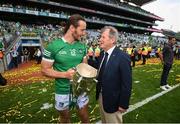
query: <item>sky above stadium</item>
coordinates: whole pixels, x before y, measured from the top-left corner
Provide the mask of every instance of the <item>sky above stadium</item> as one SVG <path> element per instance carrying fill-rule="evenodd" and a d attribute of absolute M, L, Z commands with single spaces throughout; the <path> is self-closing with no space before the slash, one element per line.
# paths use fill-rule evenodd
<path fill-rule="evenodd" d="M 156 15 L 157 15 L 165 19 L 165 20 L 161 22 L 162 21 L 156 21 L 156 23 L 160 26 L 156 26 L 156 28 L 161 29 L 168 29 L 172 30 L 176 32 L 180 32 L 180 0 L 157 0 L 155 1 L 143 6 L 142 8 L 155 14 Z"/>

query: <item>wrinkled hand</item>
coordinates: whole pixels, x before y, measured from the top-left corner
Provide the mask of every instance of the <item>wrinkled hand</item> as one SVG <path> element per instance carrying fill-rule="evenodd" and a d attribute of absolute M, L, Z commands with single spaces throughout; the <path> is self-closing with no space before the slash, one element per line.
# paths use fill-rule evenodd
<path fill-rule="evenodd" d="M 72 78 L 73 80 L 73 75 L 75 74 L 75 70 L 73 69 L 69 69 L 66 73 L 66 78 L 71 80 Z"/>
<path fill-rule="evenodd" d="M 125 110 L 127 109 L 124 109 L 120 107 L 119 106 L 118 111 L 122 113 L 127 111 Z"/>

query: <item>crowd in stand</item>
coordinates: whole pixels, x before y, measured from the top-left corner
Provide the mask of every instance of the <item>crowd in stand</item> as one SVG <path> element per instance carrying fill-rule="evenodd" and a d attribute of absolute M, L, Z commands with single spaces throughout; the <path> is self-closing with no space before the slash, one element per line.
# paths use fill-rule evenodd
<path fill-rule="evenodd" d="M 68 18 L 70 15 L 70 13 L 62 11 L 56 11 L 58 10 L 54 11 L 49 9 L 45 9 L 33 8 L 25 6 L 17 5 L 7 4 L 3 4 L 1 5 L 0 3 L 0 7 L 7 7 L 14 8 L 12 7 L 19 9 L 29 10 L 42 12 L 49 13 L 54 13 L 59 14 L 63 17 L 64 17 Z M 88 17 L 84 16 L 85 18 L 95 21 L 105 21 L 105 19 L 102 19 L 96 16 L 91 16 L 93 17 L 89 16 L 86 16 Z"/>
<path fill-rule="evenodd" d="M 145 14 L 149 14 L 147 15 L 153 14 L 149 12 L 142 9 L 138 6 L 134 6 L 127 3 L 129 2 L 121 2 L 114 0 L 101 0 L 98 2 L 101 2 L 105 4 L 108 4 L 119 7 L 122 7 L 131 11 L 136 11 L 138 13 Z M 13 5 L 9 4 L 3 4 L 2 7 L 15 7 Z M 20 9 L 26 9 L 28 8 L 23 6 L 17 5 L 16 7 Z M 29 10 L 35 10 L 36 11 L 40 9 L 37 8 L 33 9 L 35 8 L 30 8 L 28 7 Z M 50 12 L 50 10 L 42 10 L 42 9 L 39 11 L 44 12 Z M 51 3 L 51 1 L 42 1 L 45 2 L 50 2 Z M 57 2 L 52 2 L 52 3 L 56 3 Z M 61 12 L 57 12 L 55 13 L 59 13 Z"/>
<path fill-rule="evenodd" d="M 61 14 L 59 15 L 63 18 L 68 18 L 70 15 L 70 13 L 62 11 L 52 10 L 48 9 L 34 8 L 29 7 L 20 5 L 4 4 L 1 5 L 0 3 L 0 7 L 7 7 L 19 9 L 28 10 L 37 12 L 41 12 L 46 13 L 47 17 L 49 13 Z M 118 24 L 107 20 L 107 18 L 102 18 L 101 16 L 101 18 L 96 16 L 86 15 L 82 16 L 88 21 L 100 23 L 103 23 L 116 25 L 124 27 L 138 26 L 137 24 L 131 25 L 133 24 L 122 23 L 118 23 Z M 97 11 L 97 13 L 101 13 L 102 15 L 102 13 L 106 15 L 109 15 L 109 13 Z M 115 17 L 119 17 L 118 15 L 114 15 Z M 146 27 L 142 27 L 140 28 L 144 28 Z M 124 3 L 121 4 L 124 5 Z"/>
<path fill-rule="evenodd" d="M 142 61 L 142 65 L 146 64 L 146 60 L 153 57 L 159 57 L 159 53 L 162 52 L 163 47 L 167 40 L 166 38 L 157 36 L 151 36 L 143 34 L 133 34 L 125 32 L 119 32 L 119 41 L 117 45 L 120 49 L 127 53 L 131 58 L 132 64 L 130 66 L 135 67 L 137 61 L 143 60 Z M 54 39 L 61 38 L 63 34 L 63 27 L 60 25 L 54 25 L 50 24 L 46 25 L 34 25 L 36 24 L 30 25 L 22 24 L 19 22 L 15 22 L 1 21 L 0 19 L 0 61 L 2 64 L 4 53 L 10 44 L 12 43 L 15 38 L 21 34 L 23 36 L 23 32 L 30 33 L 34 33 L 42 39 L 43 43 L 47 44 L 53 40 Z M 87 30 L 87 36 L 83 37 L 81 41 L 87 44 L 88 48 L 87 53 L 89 57 L 88 58 L 89 63 L 95 59 L 97 59 L 100 54 L 101 49 L 100 49 L 98 44 L 99 36 L 100 35 L 99 30 Z M 10 68 L 17 68 L 18 64 L 28 62 L 30 59 L 29 55 L 30 53 L 27 48 L 25 48 L 18 52 L 11 49 L 10 54 L 12 58 L 12 67 Z M 40 49 L 36 48 L 35 53 L 34 51 L 33 58 L 36 60 L 37 64 L 41 63 L 42 52 Z M 174 58 L 178 60 L 180 59 L 180 45 L 175 45 L 173 49 L 174 54 Z M 0 81 L 1 79 L 4 83 L 0 85 L 4 85 L 8 82 L 0 75 Z"/>
<path fill-rule="evenodd" d="M 61 38 L 63 29 L 64 28 L 60 25 L 54 25 L 50 24 L 46 25 L 34 25 L 36 24 L 30 25 L 22 24 L 19 22 L 15 22 L 1 21 L 0 19 L 0 35 L 1 51 L 4 51 L 10 44 L 13 40 L 13 37 L 17 35 L 22 34 L 25 32 L 32 33 L 36 33 L 37 35 L 35 36 L 39 36 L 41 37 L 43 42 L 48 44 L 48 42 L 50 42 L 54 39 Z M 156 36 L 153 37 L 148 35 L 142 34 L 134 34 L 123 32 L 119 32 L 119 42 L 118 44 L 119 48 L 123 50 L 128 53 L 131 57 L 133 62 L 132 66 L 135 66 L 134 62 L 138 60 L 140 60 L 142 55 L 143 54 L 139 55 L 139 53 L 142 53 L 142 48 L 143 49 L 147 50 L 149 52 L 146 52 L 148 57 L 145 58 L 147 58 L 152 57 L 158 57 L 157 53 L 161 51 L 163 47 L 163 44 L 168 41 L 167 40 L 166 38 Z M 97 51 L 99 52 L 98 44 L 99 32 L 98 30 L 87 30 L 87 34 L 86 37 L 83 37 L 82 41 L 86 43 L 89 47 L 89 51 L 94 52 L 94 57 L 89 57 L 94 59 L 98 55 Z M 177 44 L 174 48 L 174 54 L 176 59 L 180 59 L 180 48 Z M 146 47 L 148 48 L 143 48 L 141 44 L 147 44 Z M 145 64 L 145 59 L 142 60 L 144 60 L 142 64 Z M 91 55 L 90 54 L 88 55 L 92 56 L 92 52 Z M 146 57 L 142 57 L 143 58 L 144 58 Z"/>

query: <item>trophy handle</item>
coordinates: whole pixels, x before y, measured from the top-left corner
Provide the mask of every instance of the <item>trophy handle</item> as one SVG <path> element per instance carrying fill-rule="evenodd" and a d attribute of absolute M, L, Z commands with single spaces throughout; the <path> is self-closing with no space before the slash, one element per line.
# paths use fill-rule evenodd
<path fill-rule="evenodd" d="M 94 80 L 97 84 L 98 80 L 94 78 L 93 80 Z"/>
<path fill-rule="evenodd" d="M 80 77 L 79 78 L 77 82 L 80 83 L 82 81 L 83 77 L 82 76 Z"/>

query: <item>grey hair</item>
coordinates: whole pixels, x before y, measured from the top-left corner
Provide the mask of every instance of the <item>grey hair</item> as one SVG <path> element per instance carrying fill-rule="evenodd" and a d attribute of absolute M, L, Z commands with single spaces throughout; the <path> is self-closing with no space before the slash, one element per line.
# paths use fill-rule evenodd
<path fill-rule="evenodd" d="M 111 26 L 106 26 L 101 29 L 101 33 L 102 33 L 106 30 L 108 29 L 109 31 L 109 38 L 115 38 L 115 42 L 116 44 L 119 38 L 118 31 L 115 27 Z"/>

